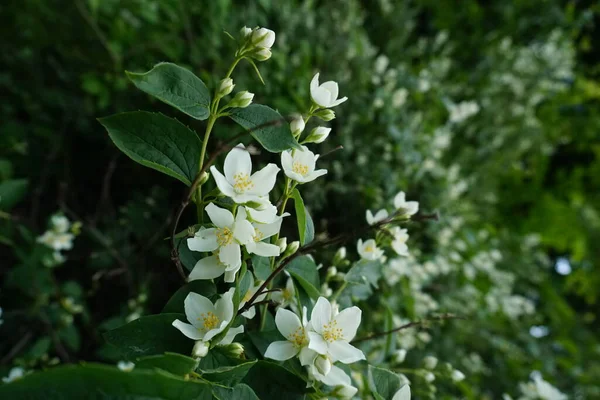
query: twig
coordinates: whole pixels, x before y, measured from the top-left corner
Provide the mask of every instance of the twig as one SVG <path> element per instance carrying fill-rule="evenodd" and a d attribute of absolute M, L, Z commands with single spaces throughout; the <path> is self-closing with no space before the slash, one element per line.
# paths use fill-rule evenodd
<path fill-rule="evenodd" d="M 0 364 L 5 364 L 9 362 L 11 360 L 26 346 L 31 339 L 32 339 L 33 335 L 31 332 L 27 332 L 11 350 L 0 360 Z"/>
<path fill-rule="evenodd" d="M 466 320 L 467 318 L 461 316 L 457 316 L 453 314 L 444 314 L 439 316 L 412 322 L 405 324 L 401 326 L 388 331 L 382 332 L 378 332 L 367 335 L 367 336 L 352 340 L 353 341 L 349 342 L 353 344 L 373 339 L 391 334 L 411 327 L 424 325 L 430 322 L 440 321 L 452 319 L 457 319 Z"/>
<path fill-rule="evenodd" d="M 110 190 L 112 178 L 116 169 L 117 165 L 117 161 L 120 153 L 116 153 L 111 159 L 109 163 L 103 178 L 101 193 L 98 203 L 96 207 L 96 211 L 95 215 L 93 219 L 95 223 L 99 219 L 102 209 L 105 204 L 109 203 L 110 197 Z"/>

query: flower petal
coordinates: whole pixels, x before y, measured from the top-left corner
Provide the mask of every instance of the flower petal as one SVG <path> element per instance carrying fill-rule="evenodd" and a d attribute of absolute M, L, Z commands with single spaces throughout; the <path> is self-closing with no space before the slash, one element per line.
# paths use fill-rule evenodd
<path fill-rule="evenodd" d="M 298 353 L 298 349 L 290 342 L 286 341 L 277 341 L 271 343 L 268 347 L 263 357 L 280 361 L 284 361 L 289 359 L 293 357 Z"/>
<path fill-rule="evenodd" d="M 281 153 L 281 164 L 287 176 L 288 172 L 292 172 L 293 166 L 293 158 L 291 152 L 292 151 L 285 151 Z"/>
<path fill-rule="evenodd" d="M 224 173 L 228 182 L 235 182 L 234 176 L 237 174 L 244 174 L 249 177 L 251 174 L 252 164 L 249 152 L 245 148 L 243 144 L 239 144 L 231 150 L 226 156 L 224 164 Z"/>
<path fill-rule="evenodd" d="M 316 170 L 312 173 L 309 175 L 304 177 L 304 183 L 310 182 L 313 181 L 319 177 L 324 175 L 327 174 L 328 171 L 325 169 L 319 169 L 321 170 Z"/>
<path fill-rule="evenodd" d="M 395 197 L 393 202 L 396 209 L 403 208 L 405 203 L 405 193 L 402 191 L 398 192 Z"/>
<path fill-rule="evenodd" d="M 242 313 L 241 315 L 246 318 L 248 319 L 252 319 L 254 318 L 256 314 L 256 310 L 254 306 L 248 310 Z"/>
<path fill-rule="evenodd" d="M 245 326 L 241 325 L 237 327 L 233 327 L 229 329 L 223 339 L 221 340 L 219 344 L 222 345 L 227 345 L 232 343 L 236 335 L 244 332 L 244 327 Z"/>
<path fill-rule="evenodd" d="M 279 308 L 277 311 L 275 318 L 275 322 L 277 327 L 279 331 L 286 339 L 300 328 L 304 329 L 298 316 L 292 312 L 288 310 Z"/>
<path fill-rule="evenodd" d="M 188 281 L 208 279 L 212 279 L 216 278 L 220 276 L 224 273 L 226 268 L 224 264 L 220 263 L 217 256 L 210 256 L 202 259 L 197 262 L 188 277 Z"/>
<path fill-rule="evenodd" d="M 240 245 L 234 242 L 220 248 L 219 253 L 219 260 L 227 266 L 226 270 L 234 269 L 241 265 L 241 254 Z"/>
<path fill-rule="evenodd" d="M 302 366 L 304 366 L 312 364 L 317 356 L 318 356 L 318 353 L 313 350 L 312 350 L 307 347 L 303 347 L 300 351 L 299 356 L 299 360 Z"/>
<path fill-rule="evenodd" d="M 184 301 L 184 307 L 186 316 L 191 324 L 198 327 L 202 327 L 203 325 L 201 321 L 201 315 L 210 312 L 215 313 L 215 308 L 211 301 L 207 298 L 191 291 L 186 297 Z"/>
<path fill-rule="evenodd" d="M 315 74 L 310 83 L 310 89 L 311 93 L 319 87 L 319 73 L 318 73 L 316 74 Z"/>
<path fill-rule="evenodd" d="M 353 306 L 343 310 L 337 315 L 334 318 L 339 328 L 342 329 L 342 334 L 345 341 L 351 341 L 354 337 L 359 326 L 361 322 L 361 316 L 362 312 L 359 307 Z"/>
<path fill-rule="evenodd" d="M 344 97 L 342 98 L 332 102 L 330 105 L 330 107 L 333 107 L 343 103 L 349 99 L 346 97 Z"/>
<path fill-rule="evenodd" d="M 213 203 L 209 203 L 205 208 L 205 212 L 206 211 L 213 224 L 219 228 L 230 227 L 234 224 L 234 218 L 232 213 L 228 210 L 217 206 Z"/>
<path fill-rule="evenodd" d="M 201 340 L 203 337 L 202 333 L 195 327 L 193 325 L 185 323 L 177 319 L 172 322 L 173 326 L 179 330 L 187 337 L 194 340 Z"/>
<path fill-rule="evenodd" d="M 235 192 L 233 187 L 227 180 L 224 175 L 217 170 L 215 166 L 210 166 L 210 170 L 219 190 L 226 196 L 231 197 L 235 195 Z"/>
<path fill-rule="evenodd" d="M 330 371 L 321 381 L 327 385 L 332 386 L 337 386 L 341 385 L 346 386 L 351 386 L 351 379 L 341 368 L 333 365 Z"/>
<path fill-rule="evenodd" d="M 410 388 L 408 384 L 406 384 L 401 388 L 393 395 L 392 400 L 410 400 L 411 398 L 411 393 Z"/>
<path fill-rule="evenodd" d="M 331 99 L 332 101 L 337 99 L 339 92 L 338 84 L 334 81 L 328 81 L 321 84 L 320 87 L 325 89 L 331 93 Z"/>
<path fill-rule="evenodd" d="M 308 348 L 315 351 L 320 354 L 327 354 L 328 350 L 328 344 L 323 338 L 321 335 L 315 332 L 308 332 L 309 339 L 309 343 Z"/>
<path fill-rule="evenodd" d="M 337 361 L 347 364 L 353 363 L 357 361 L 366 359 L 364 353 L 360 350 L 347 342 L 338 340 L 333 342 L 329 344 L 328 349 L 328 353 L 332 358 L 334 362 Z"/>
<path fill-rule="evenodd" d="M 262 169 L 258 171 L 251 176 L 251 179 L 254 184 L 253 188 L 249 190 L 249 193 L 254 194 L 260 196 L 266 196 L 273 188 L 275 184 L 278 172 L 281 170 L 276 164 L 270 163 Z"/>
<path fill-rule="evenodd" d="M 242 206 L 238 212 L 238 216 L 234 224 L 233 231 L 234 238 L 242 245 L 248 243 L 252 241 L 255 234 L 255 230 L 251 223 L 247 220 L 245 218 L 246 213 L 244 208 Z M 244 215 L 240 217 L 240 213 Z"/>
<path fill-rule="evenodd" d="M 324 297 L 319 297 L 312 311 L 311 316 L 311 323 L 313 328 L 317 333 L 321 334 L 324 326 L 329 324 L 331 320 L 332 311 L 330 302 Z"/>
<path fill-rule="evenodd" d="M 215 311 L 217 315 L 221 321 L 226 321 L 228 324 L 232 320 L 234 311 L 233 310 L 233 297 L 235 288 L 231 288 L 218 299 L 215 303 Z"/>
<path fill-rule="evenodd" d="M 328 108 L 330 105 L 332 99 L 331 98 L 331 93 L 327 90 L 325 88 L 319 87 L 314 90 L 311 90 L 311 96 L 314 102 L 318 105 L 324 108 Z"/>
<path fill-rule="evenodd" d="M 281 251 L 279 246 L 273 244 L 262 242 L 253 243 L 253 245 L 250 249 L 247 245 L 247 248 L 250 252 L 259 256 L 266 257 L 272 257 L 279 256 Z"/>
<path fill-rule="evenodd" d="M 194 237 L 187 239 L 187 244 L 189 249 L 193 251 L 203 252 L 207 252 L 217 250 L 218 246 L 215 228 L 209 228 L 207 229 L 201 229 L 195 233 Z"/>

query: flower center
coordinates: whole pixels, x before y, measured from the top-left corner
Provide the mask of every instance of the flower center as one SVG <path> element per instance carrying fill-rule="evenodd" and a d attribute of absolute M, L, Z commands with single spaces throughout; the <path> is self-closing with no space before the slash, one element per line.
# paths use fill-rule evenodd
<path fill-rule="evenodd" d="M 293 172 L 297 173 L 303 176 L 307 174 L 309 169 L 307 165 L 301 163 L 297 161 L 293 163 L 293 167 L 292 168 Z"/>
<path fill-rule="evenodd" d="M 233 179 L 234 177 L 234 182 L 235 182 L 233 186 L 235 192 L 240 194 L 245 192 L 253 188 L 254 184 L 247 173 L 235 173 Z"/>
<path fill-rule="evenodd" d="M 223 227 L 225 228 L 217 229 L 216 233 L 218 245 L 222 247 L 223 246 L 230 244 L 233 240 L 233 233 L 231 229 L 227 227 Z"/>
<path fill-rule="evenodd" d="M 218 317 L 212 312 L 208 312 L 206 313 L 202 313 L 198 319 L 200 321 L 202 321 L 203 327 L 203 329 L 207 331 L 216 328 L 219 324 L 220 321 Z M 200 327 L 199 330 L 201 330 Z"/>
<path fill-rule="evenodd" d="M 322 335 L 325 340 L 330 343 L 338 340 L 343 339 L 342 329 L 337 327 L 337 320 L 333 320 L 328 324 L 323 324 L 323 331 Z"/>
<path fill-rule="evenodd" d="M 364 249 L 364 251 L 370 253 L 374 251 L 374 250 L 373 246 L 369 245 L 367 245 Z"/>
<path fill-rule="evenodd" d="M 255 228 L 255 233 L 253 237 L 253 239 L 256 243 L 257 242 L 261 241 L 264 237 L 264 233 Z"/>
<path fill-rule="evenodd" d="M 289 335 L 287 339 L 297 348 L 301 348 L 305 345 L 306 345 L 308 341 L 307 340 L 305 331 L 303 327 L 298 327 L 294 332 Z"/>

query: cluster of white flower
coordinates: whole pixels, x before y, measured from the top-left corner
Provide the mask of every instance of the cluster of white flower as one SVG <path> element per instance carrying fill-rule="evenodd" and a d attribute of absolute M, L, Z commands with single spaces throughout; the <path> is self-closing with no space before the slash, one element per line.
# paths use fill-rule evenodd
<path fill-rule="evenodd" d="M 452 123 L 458 123 L 462 122 L 478 113 L 480 108 L 476 101 L 464 101 L 457 104 L 451 103 L 447 105 L 448 110 L 450 114 L 449 121 Z"/>
<path fill-rule="evenodd" d="M 71 250 L 73 246 L 73 242 L 81 227 L 81 223 L 76 223 L 72 224 L 67 217 L 61 214 L 55 214 L 50 219 L 50 229 L 36 239 L 38 242 L 43 244 L 54 251 L 49 258 L 44 259 L 44 264 L 49 267 L 52 267 L 64 263 L 66 259 L 62 251 Z"/>
<path fill-rule="evenodd" d="M 531 374 L 533 382 L 519 383 L 519 387 L 521 394 L 516 400 L 565 400 L 569 398 L 548 382 L 544 380 L 538 371 L 535 371 Z M 503 400 L 512 400 L 513 398 L 507 394 L 503 394 Z"/>

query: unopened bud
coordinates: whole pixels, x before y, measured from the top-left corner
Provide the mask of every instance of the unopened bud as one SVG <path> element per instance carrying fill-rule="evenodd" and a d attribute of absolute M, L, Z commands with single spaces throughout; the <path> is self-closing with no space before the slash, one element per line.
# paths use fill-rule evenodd
<path fill-rule="evenodd" d="M 358 390 L 357 388 L 350 385 L 341 385 L 336 389 L 335 393 L 337 397 L 344 400 L 351 399 L 354 397 Z"/>
<path fill-rule="evenodd" d="M 284 237 L 277 240 L 276 245 L 279 246 L 280 250 L 280 253 L 284 253 L 287 247 L 287 238 Z"/>
<path fill-rule="evenodd" d="M 232 358 L 241 358 L 244 353 L 244 348 L 242 344 L 236 342 L 227 345 L 221 346 L 219 347 L 226 356 Z"/>
<path fill-rule="evenodd" d="M 459 370 L 454 370 L 452 373 L 451 377 L 454 382 L 459 382 L 465 379 L 465 375 Z"/>
<path fill-rule="evenodd" d="M 271 58 L 272 54 L 271 50 L 267 48 L 260 48 L 258 49 L 249 55 L 254 59 L 258 61 L 265 61 Z"/>
<path fill-rule="evenodd" d="M 316 368 L 319 373 L 323 375 L 327 375 L 330 371 L 332 366 L 331 360 L 326 356 L 322 355 L 318 355 L 320 356 L 317 356 L 314 363 Z"/>
<path fill-rule="evenodd" d="M 247 37 L 252 33 L 252 29 L 245 26 L 240 30 L 240 34 L 242 38 L 246 38 Z"/>
<path fill-rule="evenodd" d="M 294 136 L 297 137 L 304 131 L 305 127 L 305 123 L 304 118 L 300 115 L 295 115 L 293 119 L 290 124 L 290 128 Z"/>
<path fill-rule="evenodd" d="M 438 363 L 438 359 L 436 357 L 430 356 L 428 356 L 424 358 L 423 363 L 424 361 L 424 366 L 428 369 L 435 369 Z"/>
<path fill-rule="evenodd" d="M 207 171 L 203 171 L 201 177 L 199 178 L 198 185 L 202 185 L 208 181 L 210 177 L 210 175 Z"/>
<path fill-rule="evenodd" d="M 299 241 L 294 241 L 287 245 L 286 249 L 283 255 L 283 257 L 287 257 L 292 255 L 298 251 L 300 245 Z"/>
<path fill-rule="evenodd" d="M 243 92 L 238 92 L 233 99 L 229 102 L 227 106 L 233 108 L 244 108 L 250 105 L 252 102 L 254 95 L 253 93 L 246 91 L 241 91 Z"/>
<path fill-rule="evenodd" d="M 218 92 L 218 97 L 222 97 L 227 95 L 231 93 L 232 92 L 235 85 L 234 84 L 232 79 L 230 78 L 226 78 L 220 81 Z"/>
<path fill-rule="evenodd" d="M 392 358 L 394 362 L 399 364 L 403 362 L 405 359 L 407 354 L 407 350 L 403 349 L 399 349 L 393 354 Z"/>
<path fill-rule="evenodd" d="M 329 135 L 331 130 L 331 128 L 323 127 L 318 127 L 313 129 L 309 135 L 304 141 L 306 143 L 321 143 L 326 140 L 326 139 Z"/>
<path fill-rule="evenodd" d="M 333 263 L 334 265 L 338 265 L 346 258 L 347 252 L 345 247 L 340 247 L 335 254 L 333 259 Z"/>
<path fill-rule="evenodd" d="M 266 28 L 260 28 L 252 31 L 252 44 L 258 47 L 269 49 L 273 46 L 275 39 L 275 32 Z"/>
<path fill-rule="evenodd" d="M 329 278 L 334 277 L 337 273 L 337 268 L 334 266 L 332 266 L 327 269 L 327 278 Z"/>
<path fill-rule="evenodd" d="M 334 119 L 335 117 L 335 112 L 329 109 L 325 109 L 318 111 L 312 115 L 314 115 L 324 121 L 330 121 Z"/>
<path fill-rule="evenodd" d="M 196 358 L 201 358 L 205 357 L 208 353 L 209 349 L 209 344 L 208 342 L 200 341 L 196 341 L 192 351 L 192 356 Z"/>

